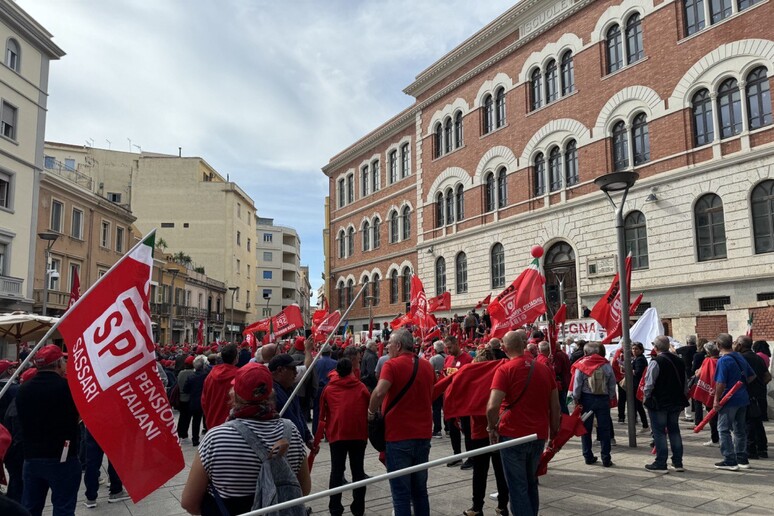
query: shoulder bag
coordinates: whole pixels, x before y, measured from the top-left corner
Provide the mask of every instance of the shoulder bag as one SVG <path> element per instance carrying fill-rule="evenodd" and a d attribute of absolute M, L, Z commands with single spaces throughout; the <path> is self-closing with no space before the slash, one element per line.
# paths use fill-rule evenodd
<path fill-rule="evenodd" d="M 383 414 L 377 412 L 372 420 L 368 424 L 368 434 L 370 443 L 376 450 L 380 452 L 384 451 L 386 447 L 385 432 L 385 418 L 387 414 L 402 398 L 407 392 L 413 383 L 417 374 L 419 361 L 418 357 L 414 357 L 414 365 L 412 374 L 408 382 L 390 403 Z"/>

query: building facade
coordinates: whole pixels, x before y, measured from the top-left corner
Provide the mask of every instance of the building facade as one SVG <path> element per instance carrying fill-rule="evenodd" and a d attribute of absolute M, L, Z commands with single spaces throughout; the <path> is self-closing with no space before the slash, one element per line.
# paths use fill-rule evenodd
<path fill-rule="evenodd" d="M 645 293 L 644 305 L 657 307 L 669 333 L 680 339 L 691 333 L 714 337 L 718 331 L 742 332 L 751 312 L 763 323 L 774 315 L 774 130 L 770 92 L 774 65 L 774 43 L 770 29 L 759 21 L 774 18 L 774 6 L 767 1 L 650 0 L 536 0 L 519 3 L 421 73 L 404 91 L 416 98 L 415 104 L 332 158 L 323 170 L 329 178 L 330 285 L 332 306 L 344 309 L 365 280 L 377 321 L 386 321 L 405 310 L 410 273 L 419 274 L 429 297 L 449 290 L 454 313 L 468 310 L 489 293 L 498 294 L 529 264 L 532 244 L 543 245 L 547 296 L 552 311 L 560 306 L 559 280 L 570 318 L 577 317 L 580 304 L 593 305 L 606 290 L 615 272 L 616 238 L 612 208 L 593 180 L 612 171 L 634 171 L 640 174 L 625 207 L 626 244 L 633 257 L 632 291 Z M 357 302 L 349 320 L 365 327 L 368 317 L 368 299 Z M 774 340 L 774 323 L 764 331 Z"/>
<path fill-rule="evenodd" d="M 144 234 L 157 227 L 157 239 L 166 243 L 165 252 L 190 260 L 198 270 L 209 277 L 225 283 L 229 291 L 224 300 L 226 313 L 234 315 L 227 331 L 228 335 L 239 335 L 244 327 L 255 319 L 257 313 L 254 301 L 256 264 L 254 239 L 256 210 L 253 201 L 237 184 L 226 179 L 202 158 L 146 153 L 133 153 L 47 142 L 45 149 L 46 159 L 52 163 L 59 162 L 93 179 L 98 193 L 118 205 L 127 206 L 137 218 L 136 225 Z"/>
<path fill-rule="evenodd" d="M 0 4 L 0 40 L 4 46 L 3 64 L 0 68 L 0 307 L 3 312 L 16 310 L 33 311 L 33 279 L 35 271 L 36 241 L 35 229 L 38 225 L 38 191 L 43 162 L 43 149 L 48 93 L 49 63 L 64 56 L 64 51 L 52 42 L 52 35 L 12 1 L 2 0 Z"/>

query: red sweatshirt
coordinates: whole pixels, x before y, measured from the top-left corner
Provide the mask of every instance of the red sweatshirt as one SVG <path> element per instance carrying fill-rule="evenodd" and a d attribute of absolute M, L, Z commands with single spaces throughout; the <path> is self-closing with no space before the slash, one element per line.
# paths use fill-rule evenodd
<path fill-rule="evenodd" d="M 343 378 L 332 375 L 330 381 L 323 391 L 321 399 L 321 411 L 320 418 L 326 422 L 326 435 L 329 442 L 334 442 L 342 440 L 368 440 L 368 432 L 367 413 L 370 397 L 368 390 L 354 375 L 351 374 Z"/>
<path fill-rule="evenodd" d="M 229 392 L 232 386 L 231 383 L 239 369 L 235 366 L 230 364 L 223 364 L 215 366 L 205 379 L 201 400 L 202 409 L 208 429 L 213 428 L 223 423 L 227 420 L 230 410 L 229 397 Z"/>

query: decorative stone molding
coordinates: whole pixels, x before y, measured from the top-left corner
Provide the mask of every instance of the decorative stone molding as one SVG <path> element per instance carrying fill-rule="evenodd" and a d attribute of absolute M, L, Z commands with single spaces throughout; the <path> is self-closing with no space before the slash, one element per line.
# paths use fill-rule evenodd
<path fill-rule="evenodd" d="M 434 197 L 439 191 L 443 191 L 449 187 L 460 183 L 464 184 L 464 188 L 468 188 L 473 185 L 473 181 L 468 172 L 459 167 L 449 167 L 442 172 L 435 180 L 429 189 L 425 202 L 428 204 L 434 202 Z"/>
<path fill-rule="evenodd" d="M 583 43 L 580 37 L 573 33 L 565 33 L 555 42 L 549 43 L 539 51 L 533 52 L 526 60 L 518 77 L 517 85 L 530 81 L 530 72 L 538 66 L 542 71 L 549 59 L 555 59 L 558 67 L 560 62 L 561 56 L 566 50 L 571 50 L 574 56 L 583 49 Z"/>
<path fill-rule="evenodd" d="M 484 173 L 502 166 L 506 166 L 506 173 L 511 173 L 517 169 L 518 163 L 516 156 L 510 148 L 503 146 L 497 146 L 488 150 L 480 160 L 477 166 L 475 174 L 473 177 L 473 187 L 483 183 Z"/>
<path fill-rule="evenodd" d="M 585 145 L 591 141 L 591 137 L 588 129 L 580 122 L 573 119 L 566 118 L 562 119 L 552 120 L 537 131 L 525 146 L 521 158 L 522 167 L 528 167 L 535 152 L 542 151 L 545 153 L 550 146 L 557 145 L 563 148 L 567 141 L 572 138 L 576 140 L 578 148 Z"/>
<path fill-rule="evenodd" d="M 665 104 L 657 93 L 647 86 L 638 85 L 624 88 L 610 98 L 601 110 L 596 122 L 593 133 L 595 139 L 605 138 L 614 122 L 622 118 L 629 124 L 635 112 L 645 111 L 649 121 L 662 116 L 666 114 Z"/>

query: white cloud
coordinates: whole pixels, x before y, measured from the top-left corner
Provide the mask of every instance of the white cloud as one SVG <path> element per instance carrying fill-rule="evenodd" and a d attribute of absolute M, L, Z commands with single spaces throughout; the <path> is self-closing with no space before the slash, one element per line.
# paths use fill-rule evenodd
<path fill-rule="evenodd" d="M 421 71 L 512 5 L 501 0 L 487 2 L 411 0 L 362 1 L 332 0 L 275 1 L 263 0 L 133 2 L 129 0 L 93 1 L 81 0 L 19 0 L 19 4 L 55 35 L 53 40 L 69 54 L 51 66 L 46 139 L 79 144 L 93 137 L 96 146 L 129 150 L 129 139 L 147 151 L 175 153 L 180 145 L 184 155 L 198 155 L 235 181 L 255 200 L 260 215 L 297 229 L 302 239 L 302 262 L 310 265 L 313 287 L 320 285 L 324 196 L 328 194 L 327 180 L 319 170 L 330 158 L 413 102 L 402 90 Z"/>

